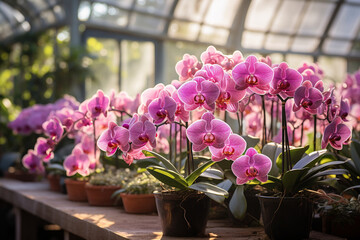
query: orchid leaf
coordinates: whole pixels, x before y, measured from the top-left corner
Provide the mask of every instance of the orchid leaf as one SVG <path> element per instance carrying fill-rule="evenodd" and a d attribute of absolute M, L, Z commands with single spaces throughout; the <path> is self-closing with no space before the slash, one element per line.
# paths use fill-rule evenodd
<path fill-rule="evenodd" d="M 206 169 L 200 176 L 202 177 L 214 179 L 218 179 L 219 180 L 224 179 L 224 175 L 223 172 L 217 169 L 216 169 L 210 168 L 212 169 Z"/>
<path fill-rule="evenodd" d="M 323 155 L 328 151 L 324 149 L 324 150 L 317 151 L 313 152 L 299 160 L 293 167 L 293 169 L 301 169 L 306 167 L 310 167 L 310 168 L 314 166 L 320 159 L 319 157 Z"/>
<path fill-rule="evenodd" d="M 188 186 L 192 185 L 197 178 L 207 169 L 214 164 L 216 163 L 212 161 L 209 161 L 205 163 L 192 172 L 188 177 L 187 175 L 186 181 L 188 185 Z"/>
<path fill-rule="evenodd" d="M 283 185 L 285 193 L 288 194 L 292 194 L 296 192 L 300 183 L 299 181 L 302 176 L 308 171 L 308 168 L 303 168 L 301 169 L 293 169 L 288 171 L 284 173 L 282 180 Z"/>
<path fill-rule="evenodd" d="M 342 191 L 341 195 L 346 192 L 350 190 L 356 189 L 360 189 L 360 185 L 354 185 L 356 186 L 352 186 L 348 188 L 346 188 L 346 189 Z"/>
<path fill-rule="evenodd" d="M 246 214 L 247 208 L 247 202 L 244 193 L 244 185 L 238 185 L 236 188 L 232 197 L 230 200 L 229 204 L 229 208 L 232 214 L 235 218 L 240 220 L 244 218 Z"/>
<path fill-rule="evenodd" d="M 181 189 L 185 189 L 189 186 L 188 185 L 185 179 L 178 173 L 171 170 L 166 169 L 162 167 L 154 166 L 149 166 L 151 167 L 147 167 L 148 172 L 151 174 L 160 181 L 169 186 Z"/>
<path fill-rule="evenodd" d="M 149 166 L 160 166 L 159 161 L 155 158 L 144 158 L 146 159 L 142 159 L 136 160 L 136 165 L 140 168 L 147 168 Z"/>
<path fill-rule="evenodd" d="M 351 156 L 354 163 L 356 167 L 358 173 L 360 173 L 360 142 L 354 139 L 353 139 L 351 143 L 350 149 L 351 153 Z"/>
<path fill-rule="evenodd" d="M 198 182 L 200 183 L 195 183 L 188 187 L 194 190 L 201 191 L 199 192 L 203 192 L 206 194 L 210 194 L 222 196 L 226 197 L 229 195 L 227 191 L 219 187 L 206 182 Z"/>
<path fill-rule="evenodd" d="M 274 142 L 270 142 L 265 145 L 262 150 L 262 154 L 266 155 L 267 156 L 271 159 L 272 163 L 272 167 L 269 173 L 271 175 L 275 176 L 279 175 L 279 169 L 276 164 L 276 160 L 281 153 L 282 149 L 282 145 Z"/>
<path fill-rule="evenodd" d="M 253 147 L 254 147 L 259 143 L 260 139 L 261 138 L 258 138 L 246 135 L 241 136 L 243 137 L 246 142 L 246 149 Z"/>
<path fill-rule="evenodd" d="M 159 154 L 155 152 L 146 150 L 141 151 L 143 152 L 145 156 L 149 156 L 154 157 L 164 164 L 165 167 L 169 170 L 171 170 L 177 173 L 179 173 L 175 166 L 167 159 Z"/>
<path fill-rule="evenodd" d="M 303 179 L 307 179 L 305 178 L 312 176 L 317 173 L 330 167 L 343 164 L 345 163 L 342 161 L 332 161 L 322 164 L 318 165 L 310 169 L 303 177 Z"/>
<path fill-rule="evenodd" d="M 126 188 L 122 188 L 122 189 L 117 190 L 111 195 L 111 199 L 114 199 L 112 198 L 118 197 L 119 194 L 122 193 L 126 192 Z"/>
<path fill-rule="evenodd" d="M 294 148 L 290 149 L 290 153 L 291 161 L 292 164 L 296 164 L 303 156 L 308 149 L 309 147 L 309 145 L 308 145 L 304 147 Z M 280 153 L 276 161 L 276 164 L 280 171 L 282 170 L 282 165 L 283 157 L 282 153 Z"/>

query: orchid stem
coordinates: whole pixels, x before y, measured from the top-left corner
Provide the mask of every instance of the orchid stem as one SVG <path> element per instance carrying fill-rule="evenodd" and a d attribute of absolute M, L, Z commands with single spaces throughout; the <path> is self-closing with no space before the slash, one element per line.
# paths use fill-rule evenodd
<path fill-rule="evenodd" d="M 181 163 L 182 157 L 181 159 L 182 155 L 182 140 L 183 142 L 182 137 L 182 125 L 180 125 L 180 145 L 179 143 L 180 147 L 180 152 L 179 150 L 180 154 L 180 157 L 179 155 L 180 160 L 179 158 L 178 170 L 180 171 L 181 167 Z"/>
<path fill-rule="evenodd" d="M 316 151 L 316 131 L 317 123 L 317 119 L 316 115 L 313 115 L 314 125 L 314 131 L 313 136 L 314 134 L 313 139 L 313 151 Z"/>
<path fill-rule="evenodd" d="M 238 131 L 239 135 L 242 135 L 242 126 L 241 125 L 239 112 L 236 112 L 237 117 L 238 125 L 239 130 Z"/>
<path fill-rule="evenodd" d="M 274 122 L 273 113 L 274 102 L 272 99 L 271 104 L 271 111 L 270 116 L 271 114 L 270 122 L 270 126 L 268 138 L 271 139 L 273 136 L 273 126 Z"/>
<path fill-rule="evenodd" d="M 94 157 L 96 160 L 96 148 L 97 150 L 96 145 L 96 131 L 95 124 L 96 118 L 94 118 L 93 121 L 93 130 L 94 144 Z"/>
<path fill-rule="evenodd" d="M 265 99 L 264 95 L 261 95 L 262 102 L 263 114 L 263 132 L 262 147 L 264 147 L 266 143 L 266 135 L 267 137 L 266 130 L 266 114 L 265 103 Z"/>
<path fill-rule="evenodd" d="M 301 126 L 301 133 L 300 142 L 300 146 L 302 146 L 303 142 L 304 128 L 304 121 L 306 120 L 303 120 Z"/>
<path fill-rule="evenodd" d="M 169 158 L 170 162 L 174 163 L 173 159 L 172 158 L 172 147 L 173 143 L 172 138 L 172 125 L 170 122 L 169 133 Z"/>
<path fill-rule="evenodd" d="M 286 122 L 285 115 L 285 103 L 286 102 L 282 101 L 282 176 L 284 175 L 285 171 L 285 159 L 286 161 L 285 153 L 284 148 L 285 150 L 285 139 L 284 134 L 285 136 L 285 131 L 286 125 L 285 127 Z"/>

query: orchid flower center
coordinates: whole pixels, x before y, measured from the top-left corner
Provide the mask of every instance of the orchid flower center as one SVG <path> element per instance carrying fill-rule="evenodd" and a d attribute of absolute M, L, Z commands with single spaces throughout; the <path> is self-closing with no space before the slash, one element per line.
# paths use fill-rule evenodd
<path fill-rule="evenodd" d="M 329 141 L 334 143 L 340 140 L 341 140 L 341 136 L 339 134 L 335 133 L 334 133 L 330 136 Z"/>
<path fill-rule="evenodd" d="M 108 142 L 108 147 L 112 149 L 117 148 L 119 144 L 116 140 L 112 140 Z"/>
<path fill-rule="evenodd" d="M 344 121 L 348 115 L 349 114 L 345 112 L 345 113 L 342 114 L 341 117 Z"/>
<path fill-rule="evenodd" d="M 257 77 L 253 75 L 250 75 L 246 77 L 246 83 L 247 83 L 252 86 L 254 85 L 258 85 L 258 79 Z"/>
<path fill-rule="evenodd" d="M 93 109 L 96 111 L 94 112 L 101 113 L 102 108 L 99 106 L 97 106 Z"/>
<path fill-rule="evenodd" d="M 73 124 L 73 120 L 69 118 L 68 118 L 64 120 L 64 126 L 66 126 L 67 128 L 71 128 L 69 127 Z"/>
<path fill-rule="evenodd" d="M 256 177 L 258 174 L 258 170 L 254 167 L 250 166 L 252 167 L 250 167 L 247 169 L 246 170 L 245 174 L 247 175 L 245 176 L 252 177 Z"/>
<path fill-rule="evenodd" d="M 73 166 L 72 164 L 72 170 L 75 171 L 79 169 L 79 168 L 78 164 L 74 164 Z"/>
<path fill-rule="evenodd" d="M 146 133 L 142 133 L 138 138 L 139 140 L 143 142 L 147 142 L 149 139 L 149 138 Z"/>
<path fill-rule="evenodd" d="M 227 156 L 230 156 L 234 154 L 235 150 L 233 147 L 229 146 L 225 146 L 223 149 L 223 154 Z"/>
<path fill-rule="evenodd" d="M 301 102 L 301 106 L 304 108 L 309 108 L 313 103 L 311 100 L 307 99 L 303 99 Z"/>
<path fill-rule="evenodd" d="M 326 100 L 326 104 L 329 105 L 331 104 L 332 100 L 331 98 L 330 98 Z"/>
<path fill-rule="evenodd" d="M 290 84 L 288 81 L 284 80 L 283 81 L 279 81 L 278 86 L 279 89 L 281 90 L 285 90 L 289 88 Z"/>
<path fill-rule="evenodd" d="M 207 133 L 205 134 L 203 139 L 205 143 L 213 143 L 215 140 L 215 136 L 211 133 Z"/>
<path fill-rule="evenodd" d="M 203 104 L 205 101 L 205 97 L 200 93 L 198 93 L 194 98 L 195 103 L 198 104 Z"/>
<path fill-rule="evenodd" d="M 122 126 L 127 129 L 129 129 L 129 124 L 125 123 L 122 125 Z"/>
<path fill-rule="evenodd" d="M 182 111 L 181 110 L 181 104 L 179 103 L 178 102 L 176 110 L 175 115 L 179 115 Z"/>
<path fill-rule="evenodd" d="M 164 109 L 160 109 L 160 110 L 156 112 L 157 117 L 161 118 L 165 118 L 167 114 L 167 111 Z"/>
<path fill-rule="evenodd" d="M 29 165 L 30 169 L 33 169 L 31 170 L 36 169 L 37 165 L 37 164 L 33 162 L 34 163 L 32 163 Z"/>

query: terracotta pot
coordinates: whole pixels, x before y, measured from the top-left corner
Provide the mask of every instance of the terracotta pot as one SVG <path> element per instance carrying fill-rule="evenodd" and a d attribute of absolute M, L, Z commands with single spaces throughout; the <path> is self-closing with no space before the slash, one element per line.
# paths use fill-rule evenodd
<path fill-rule="evenodd" d="M 127 213 L 142 214 L 156 212 L 156 207 L 154 194 L 133 194 L 121 193 L 120 195 L 122 199 L 124 208 Z"/>
<path fill-rule="evenodd" d="M 210 199 L 205 194 L 192 191 L 179 192 L 175 191 L 169 192 L 159 192 L 155 193 L 156 204 L 158 213 L 160 217 L 164 236 L 190 237 L 193 236 L 204 237 L 207 222 L 210 204 Z"/>
<path fill-rule="evenodd" d="M 272 239 L 291 239 L 293 240 L 308 239 L 310 233 L 312 220 L 313 210 L 313 204 L 310 200 L 306 198 L 294 197 L 280 197 L 262 196 L 258 195 L 260 203 L 263 222 L 266 234 Z"/>
<path fill-rule="evenodd" d="M 87 201 L 87 197 L 85 189 L 85 184 L 86 186 L 87 181 L 78 181 L 67 178 L 65 181 L 67 192 L 68 197 L 70 201 L 79 201 L 83 202 Z"/>
<path fill-rule="evenodd" d="M 52 191 L 61 192 L 62 190 L 60 183 L 60 176 L 58 175 L 53 174 L 49 174 L 48 176 L 47 174 L 48 183 L 49 181 L 49 186 Z"/>
<path fill-rule="evenodd" d="M 85 186 L 87 197 L 89 204 L 93 206 L 113 206 L 116 200 L 112 199 L 111 200 L 111 195 L 116 191 L 122 188 L 120 187 L 122 186 L 113 186 L 97 185 L 93 185 L 89 183 L 88 182 Z"/>

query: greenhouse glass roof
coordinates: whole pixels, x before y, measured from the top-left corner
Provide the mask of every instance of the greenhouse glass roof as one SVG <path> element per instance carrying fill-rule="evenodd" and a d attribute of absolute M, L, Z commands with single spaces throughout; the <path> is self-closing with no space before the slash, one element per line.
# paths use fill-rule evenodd
<path fill-rule="evenodd" d="M 128 35 L 161 40 L 168 39 L 210 44 L 226 48 L 230 50 L 238 49 L 247 52 L 274 53 L 272 52 L 306 54 L 315 56 L 324 55 L 339 56 L 360 59 L 360 0 L 195 0 L 87 0 L 78 2 L 79 6 L 77 13 L 78 20 L 88 29 L 99 29 L 112 32 L 116 34 Z M 1 0 L 0 5 L 0 41 L 9 42 L 17 36 L 29 31 L 38 31 L 56 26 L 71 24 L 71 19 L 68 15 L 71 0 Z"/>

